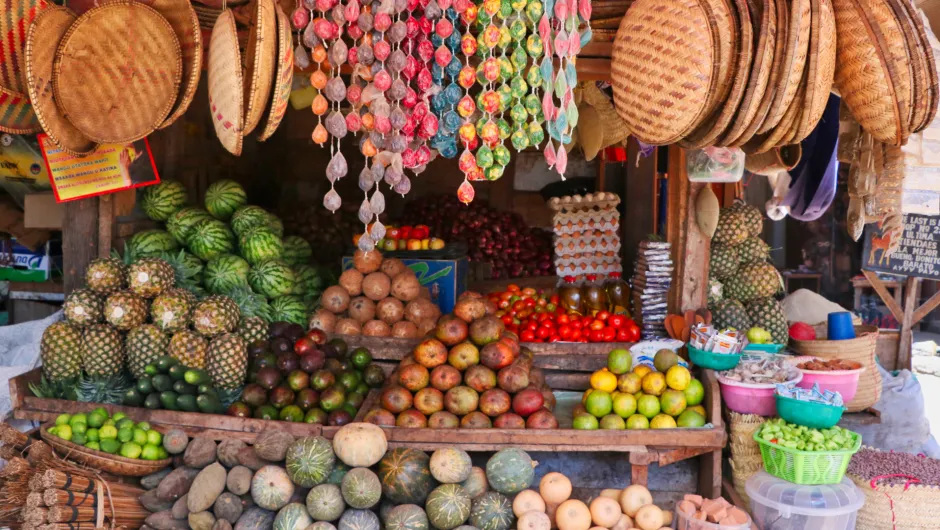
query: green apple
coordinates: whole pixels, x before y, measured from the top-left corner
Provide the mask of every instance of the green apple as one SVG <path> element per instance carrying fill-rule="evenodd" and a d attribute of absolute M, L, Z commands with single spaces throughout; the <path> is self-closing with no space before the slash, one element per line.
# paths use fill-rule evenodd
<path fill-rule="evenodd" d="M 753 327 L 748 330 L 747 335 L 748 340 L 752 343 L 757 344 L 762 344 L 769 343 L 772 339 L 772 337 L 768 331 L 760 327 Z"/>

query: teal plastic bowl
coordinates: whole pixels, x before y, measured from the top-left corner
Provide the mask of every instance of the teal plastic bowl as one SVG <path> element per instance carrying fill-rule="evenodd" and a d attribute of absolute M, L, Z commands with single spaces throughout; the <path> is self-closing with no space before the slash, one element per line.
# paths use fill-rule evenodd
<path fill-rule="evenodd" d="M 729 370 L 737 366 L 741 358 L 741 354 L 722 354 L 703 351 L 693 347 L 689 343 L 688 348 L 689 356 L 692 363 L 701 367 L 718 371 Z"/>
<path fill-rule="evenodd" d="M 779 353 L 785 348 L 785 344 L 773 344 L 775 343 L 761 344 L 750 343 L 744 347 L 743 353 L 753 352 L 770 353 L 774 354 Z"/>
<path fill-rule="evenodd" d="M 843 415 L 845 408 L 821 403 L 802 401 L 780 395 L 776 395 L 777 414 L 787 422 L 818 429 L 827 429 L 836 425 Z"/>

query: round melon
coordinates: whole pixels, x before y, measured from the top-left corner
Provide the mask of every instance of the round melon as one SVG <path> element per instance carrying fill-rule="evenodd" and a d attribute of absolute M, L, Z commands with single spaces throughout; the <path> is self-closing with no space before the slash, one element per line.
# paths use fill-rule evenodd
<path fill-rule="evenodd" d="M 287 472 L 279 466 L 267 465 L 258 470 L 252 478 L 251 489 L 251 496 L 256 505 L 265 509 L 275 511 L 287 505 L 294 492 L 294 486 Z"/>
<path fill-rule="evenodd" d="M 305 530 L 313 522 L 304 505 L 299 503 L 291 503 L 281 509 L 275 518 L 273 526 L 273 530 Z"/>
<path fill-rule="evenodd" d="M 151 229 L 138 232 L 132 236 L 127 245 L 129 250 L 138 257 L 158 257 L 164 253 L 173 253 L 179 249 L 179 245 L 176 240 L 170 233 L 163 230 Z"/>
<path fill-rule="evenodd" d="M 332 471 L 326 481 L 327 484 L 341 485 L 342 480 L 351 468 L 347 465 L 341 461 L 337 460 Z"/>
<path fill-rule="evenodd" d="M 454 448 L 445 448 L 437 450 L 433 453 L 430 459 L 430 472 L 435 479 L 442 483 L 450 483 L 455 484 L 460 483 L 467 479 L 470 475 L 472 467 L 472 462 L 468 453 L 460 449 Z"/>
<path fill-rule="evenodd" d="M 271 214 L 261 207 L 253 205 L 247 205 L 237 208 L 229 221 L 233 231 L 236 235 L 240 236 L 247 232 L 250 228 L 265 226 L 268 222 L 269 217 Z"/>
<path fill-rule="evenodd" d="M 339 521 L 338 526 L 338 530 L 381 530 L 381 525 L 378 516 L 370 510 L 351 509 L 345 511 Z"/>
<path fill-rule="evenodd" d="M 247 261 L 238 256 L 231 254 L 222 254 L 208 261 L 204 267 L 203 276 L 203 282 L 208 291 L 215 294 L 223 294 L 240 285 L 247 285 L 248 274 L 251 268 Z"/>
<path fill-rule="evenodd" d="M 306 498 L 306 506 L 309 513 L 315 521 L 334 521 L 340 518 L 344 511 L 346 506 L 339 486 L 332 484 L 320 484 L 310 490 Z"/>
<path fill-rule="evenodd" d="M 272 321 L 281 321 L 294 323 L 300 325 L 304 325 L 308 322 L 309 308 L 299 297 L 292 295 L 285 295 L 274 298 L 269 304 L 273 313 Z"/>
<path fill-rule="evenodd" d="M 265 227 L 257 227 L 249 230 L 239 237 L 239 242 L 241 255 L 252 265 L 256 265 L 271 260 L 281 259 L 283 252 L 283 241 L 271 231 Z"/>
<path fill-rule="evenodd" d="M 286 470 L 291 480 L 297 485 L 308 488 L 324 482 L 331 472 L 335 461 L 335 457 L 330 442 L 322 437 L 304 437 L 295 441 L 288 447 L 286 455 Z"/>
<path fill-rule="evenodd" d="M 260 264 L 252 268 L 248 275 L 248 282 L 253 290 L 271 299 L 290 294 L 293 290 L 296 279 L 293 270 L 284 262 L 280 260 L 272 260 Z"/>
<path fill-rule="evenodd" d="M 380 500 L 382 491 L 381 484 L 376 474 L 368 468 L 358 467 L 349 471 L 343 479 L 341 489 L 343 497 L 348 505 L 357 509 L 366 509 L 375 506 Z"/>
<path fill-rule="evenodd" d="M 491 491 L 483 493 L 477 500 L 473 501 L 470 517 L 470 521 L 473 526 L 481 530 L 509 530 L 515 522 L 515 518 L 511 501 L 503 494 Z"/>
<path fill-rule="evenodd" d="M 191 252 L 202 260 L 208 261 L 223 254 L 230 253 L 234 250 L 234 235 L 226 224 L 214 219 L 198 222 L 189 237 L 188 245 Z"/>
<path fill-rule="evenodd" d="M 488 486 L 485 472 L 482 468 L 474 466 L 471 470 L 469 477 L 464 481 L 461 484 L 470 496 L 474 500 L 488 490 Z"/>
<path fill-rule="evenodd" d="M 166 222 L 166 229 L 180 245 L 186 245 L 194 229 L 195 225 L 203 221 L 212 219 L 212 217 L 208 212 L 201 208 L 195 207 L 184 207 L 169 217 Z"/>
<path fill-rule="evenodd" d="M 150 219 L 157 221 L 165 221 L 185 206 L 188 196 L 185 186 L 176 180 L 164 180 L 157 184 L 145 187 L 141 195 L 141 208 Z"/>
<path fill-rule="evenodd" d="M 336 455 L 342 462 L 353 467 L 369 467 L 380 461 L 387 449 L 387 441 L 383 430 L 378 426 L 367 423 L 351 423 L 340 428 L 336 433 L 333 439 L 333 448 Z"/>
<path fill-rule="evenodd" d="M 431 524 L 440 530 L 451 530 L 461 525 L 466 521 L 470 514 L 472 501 L 461 485 L 457 484 L 443 484 L 434 489 L 429 495 L 426 504 L 426 511 Z"/>
<path fill-rule="evenodd" d="M 385 530 L 429 530 L 429 523 L 427 515 L 421 507 L 414 504 L 404 504 L 395 507 L 390 510 L 385 522 Z"/>
<path fill-rule="evenodd" d="M 268 213 L 266 225 L 268 229 L 274 233 L 277 237 L 284 238 L 284 227 L 283 223 L 281 219 L 275 215 Z"/>
<path fill-rule="evenodd" d="M 527 488 L 532 484 L 535 475 L 534 468 L 537 463 L 523 450 L 515 448 L 507 448 L 499 451 L 487 462 L 486 471 L 487 480 L 492 488 L 498 492 L 508 495 L 517 493 Z"/>
<path fill-rule="evenodd" d="M 289 236 L 283 239 L 283 259 L 288 263 L 295 266 L 309 263 L 313 253 L 311 246 L 306 240 L 298 236 Z"/>
<path fill-rule="evenodd" d="M 206 191 L 205 198 L 205 202 L 206 210 L 216 218 L 222 220 L 228 220 L 239 207 L 244 206 L 247 202 L 247 195 L 243 187 L 239 184 L 231 180 L 224 179 L 211 184 Z"/>
<path fill-rule="evenodd" d="M 396 448 L 386 453 L 378 465 L 378 475 L 381 481 L 383 495 L 394 502 L 404 504 L 423 504 L 434 485 L 429 466 L 430 459 L 424 451 L 408 448 Z"/>
<path fill-rule="evenodd" d="M 293 266 L 293 269 L 295 273 L 296 281 L 292 294 L 303 297 L 309 295 L 314 295 L 322 290 L 322 280 L 319 274 L 315 268 L 309 265 L 302 264 Z"/>

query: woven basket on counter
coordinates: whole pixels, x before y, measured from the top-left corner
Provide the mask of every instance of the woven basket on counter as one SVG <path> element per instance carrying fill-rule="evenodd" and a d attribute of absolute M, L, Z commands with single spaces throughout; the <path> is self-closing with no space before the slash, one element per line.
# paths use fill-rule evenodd
<path fill-rule="evenodd" d="M 767 419 L 758 415 L 737 413 L 732 411 L 727 411 L 727 422 L 729 426 L 729 439 L 728 444 L 731 454 L 729 461 L 732 471 L 733 486 L 745 501 L 749 500 L 745 488 L 746 481 L 755 473 L 763 469 L 763 462 L 759 446 L 753 439 L 753 435 Z"/>
<path fill-rule="evenodd" d="M 116 475 L 131 476 L 145 476 L 164 469 L 172 463 L 172 459 L 152 460 L 131 459 L 97 450 L 92 449 L 67 441 L 48 433 L 48 429 L 53 424 L 47 424 L 42 427 L 40 431 L 41 438 L 52 447 L 59 455 L 73 461 L 90 466 L 97 470 Z"/>
<path fill-rule="evenodd" d="M 886 484 L 878 480 L 865 480 L 850 474 L 846 474 L 865 495 L 865 502 L 857 515 L 857 528 L 868 530 L 933 530 L 940 525 L 940 487 L 920 485 L 913 476 L 903 484 Z"/>

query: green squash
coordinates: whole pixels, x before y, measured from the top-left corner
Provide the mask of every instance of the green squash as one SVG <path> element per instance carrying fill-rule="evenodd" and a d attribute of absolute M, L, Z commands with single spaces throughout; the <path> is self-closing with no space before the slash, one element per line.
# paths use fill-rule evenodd
<path fill-rule="evenodd" d="M 378 465 L 378 475 L 381 481 L 383 496 L 396 503 L 403 504 L 414 504 L 423 505 L 435 484 L 430 472 L 430 458 L 424 451 L 408 448 L 397 448 L 387 452 Z"/>
<path fill-rule="evenodd" d="M 486 471 L 486 477 L 491 487 L 498 492 L 508 495 L 517 493 L 529 487 L 533 482 L 535 474 L 533 469 L 537 463 L 523 450 L 515 448 L 507 448 L 499 451 L 487 462 Z"/>
<path fill-rule="evenodd" d="M 336 459 L 330 442 L 322 437 L 304 437 L 297 440 L 288 446 L 286 457 L 286 469 L 292 481 L 302 487 L 311 487 L 323 483 L 332 472 Z"/>
<path fill-rule="evenodd" d="M 380 481 L 376 474 L 367 468 L 363 467 L 358 467 L 349 471 L 343 479 L 341 487 L 342 495 L 348 505 L 357 509 L 366 509 L 375 506 L 381 498 L 382 489 Z"/>
<path fill-rule="evenodd" d="M 306 505 L 309 513 L 315 521 L 336 521 L 343 513 L 346 506 L 339 486 L 331 484 L 321 484 L 311 489 L 306 498 Z"/>
<path fill-rule="evenodd" d="M 493 491 L 484 493 L 477 499 L 473 502 L 471 510 L 470 519 L 471 524 L 481 530 L 508 530 L 516 523 L 511 501 L 505 495 Z"/>
<path fill-rule="evenodd" d="M 341 461 L 337 460 L 334 465 L 333 469 L 326 481 L 326 483 L 338 485 L 341 485 L 342 481 L 346 474 L 350 469 L 352 468 Z"/>
<path fill-rule="evenodd" d="M 439 530 L 451 530 L 461 525 L 466 521 L 470 514 L 472 501 L 462 486 L 455 484 L 444 484 L 436 488 L 429 494 L 426 505 L 426 510 L 430 523 Z"/>
<path fill-rule="evenodd" d="M 299 503 L 292 503 L 287 505 L 279 511 L 274 521 L 273 530 L 304 530 L 313 522 L 309 515 L 305 506 Z"/>
<path fill-rule="evenodd" d="M 429 530 L 429 523 L 427 515 L 422 508 L 414 504 L 404 504 L 394 507 L 389 513 L 385 525 L 385 530 Z"/>
<path fill-rule="evenodd" d="M 369 510 L 350 509 L 345 511 L 337 526 L 338 530 L 382 530 L 378 516 L 373 512 Z"/>

